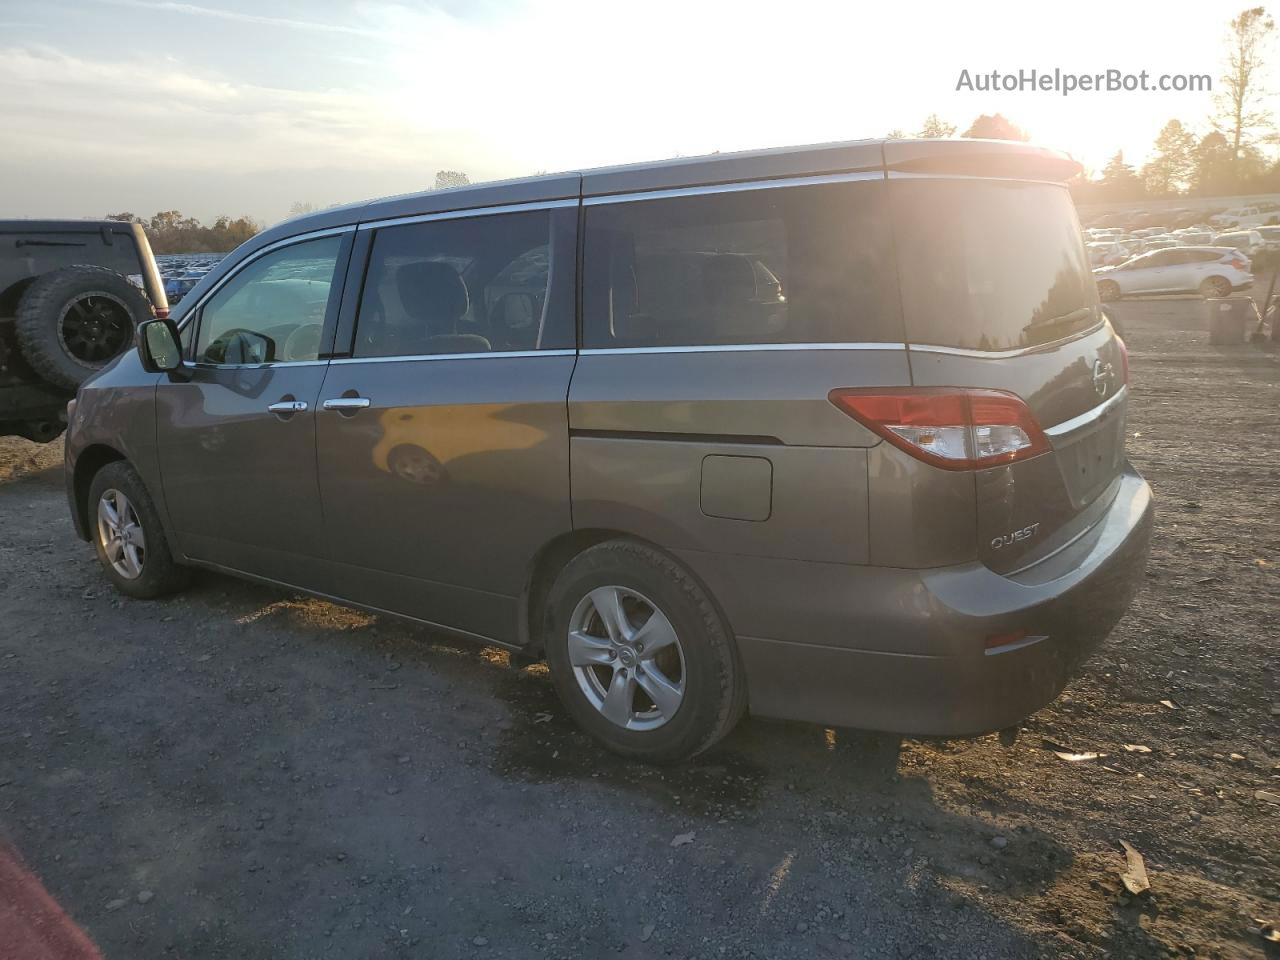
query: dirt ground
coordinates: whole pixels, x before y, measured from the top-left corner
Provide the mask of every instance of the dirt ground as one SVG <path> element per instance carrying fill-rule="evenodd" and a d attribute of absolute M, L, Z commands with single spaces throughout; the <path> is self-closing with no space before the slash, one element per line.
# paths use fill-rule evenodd
<path fill-rule="evenodd" d="M 207 574 L 185 595 L 155 604 L 122 600 L 105 585 L 89 548 L 74 538 L 62 492 L 59 449 L 0 439 L 0 835 L 107 958 L 626 957 L 1268 957 L 1263 923 L 1280 923 L 1280 468 L 1280 360 L 1260 347 L 1210 348 L 1196 300 L 1120 304 L 1134 359 L 1130 454 L 1155 487 L 1159 514 L 1147 588 L 1111 639 L 1059 701 L 1029 720 L 1012 748 L 996 740 L 910 742 L 842 730 L 749 720 L 716 750 L 686 768 L 659 770 L 614 759 L 574 730 L 558 706 L 542 668 L 511 669 L 500 651 L 470 647 L 391 621 Z M 1136 898 L 1123 891 L 1124 839 L 1144 856 L 1152 890 Z M 1067 762 L 1044 744 L 1100 757 Z"/>

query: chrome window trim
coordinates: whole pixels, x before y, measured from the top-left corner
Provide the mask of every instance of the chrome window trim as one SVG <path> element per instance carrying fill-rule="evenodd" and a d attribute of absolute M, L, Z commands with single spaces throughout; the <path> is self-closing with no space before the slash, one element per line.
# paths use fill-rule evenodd
<path fill-rule="evenodd" d="M 444 354 L 383 356 L 379 357 L 345 357 L 335 358 L 327 362 L 333 365 L 343 365 L 361 363 L 376 363 L 422 361 L 458 360 L 547 357 L 552 356 L 573 356 L 577 352 L 572 349 L 556 349 L 554 350 L 498 351 Z"/>
<path fill-rule="evenodd" d="M 1044 433 L 1050 438 L 1058 438 L 1070 434 L 1103 418 L 1128 397 L 1129 389 L 1127 384 L 1122 386 L 1114 395 L 1084 413 L 1044 429 Z"/>
<path fill-rule="evenodd" d="M 954 174 L 930 172 L 917 172 L 890 170 L 885 173 L 888 180 L 938 180 L 961 181 L 1002 182 L 1015 182 L 1053 186 L 1067 190 L 1066 184 L 1061 181 L 1013 176 L 985 176 L 969 174 Z"/>
<path fill-rule="evenodd" d="M 792 351 L 849 350 L 905 350 L 907 345 L 903 343 L 885 342 L 852 342 L 848 343 L 793 343 L 694 345 L 608 348 L 584 348 L 578 352 L 582 355 L 620 355 L 686 353 L 718 353 Z"/>
<path fill-rule="evenodd" d="M 193 361 L 183 365 L 190 369 L 213 370 L 252 370 L 282 367 L 317 366 L 327 365 L 330 361 L 326 359 L 317 359 L 313 360 L 283 361 L 275 361 L 260 363 L 228 364 L 219 364 Z"/>
<path fill-rule="evenodd" d="M 988 351 L 939 345 L 909 343 L 908 348 L 913 352 L 933 353 L 981 359 L 1006 359 L 1051 350 L 1092 335 L 1102 328 L 1106 321 L 1104 317 L 1096 323 L 1088 328 L 1058 340 L 1017 349 L 1001 351 Z"/>
<path fill-rule="evenodd" d="M 209 290 L 204 293 L 192 308 L 185 311 L 177 328 L 181 332 L 194 315 L 200 311 L 208 300 L 230 280 L 245 268 L 262 256 L 281 248 L 298 243 L 330 236 L 336 236 L 356 232 L 357 224 L 350 224 L 292 236 L 273 242 L 250 254 L 236 264 Z"/>
<path fill-rule="evenodd" d="M 577 197 L 566 199 L 470 208 L 360 222 L 354 229 L 364 231 L 411 224 L 522 212 L 576 207 L 580 201 Z"/>
<path fill-rule="evenodd" d="M 585 197 L 582 202 L 584 206 L 592 206 L 655 199 L 664 199 L 735 192 L 860 181 L 879 181 L 884 179 L 884 170 L 878 169 L 871 171 L 863 171 L 835 174 L 758 180 L 622 193 Z"/>

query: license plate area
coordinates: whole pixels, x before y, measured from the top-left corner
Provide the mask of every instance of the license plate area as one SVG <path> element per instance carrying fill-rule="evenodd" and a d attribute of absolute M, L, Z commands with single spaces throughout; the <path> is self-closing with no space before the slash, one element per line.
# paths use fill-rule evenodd
<path fill-rule="evenodd" d="M 1060 445 L 1055 445 L 1055 450 L 1068 494 L 1075 505 L 1080 507 L 1092 501 L 1117 476 L 1123 465 L 1123 445 L 1124 417 L 1117 415 L 1108 418 L 1091 430 Z"/>

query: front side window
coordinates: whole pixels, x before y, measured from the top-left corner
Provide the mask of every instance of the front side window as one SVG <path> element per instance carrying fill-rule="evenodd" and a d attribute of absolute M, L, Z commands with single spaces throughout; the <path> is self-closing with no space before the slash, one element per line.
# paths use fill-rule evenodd
<path fill-rule="evenodd" d="M 877 181 L 771 188 L 593 205 L 586 209 L 583 296 L 583 347 L 594 348 L 885 341 L 901 343 L 902 336 L 883 184 Z"/>
<path fill-rule="evenodd" d="M 243 364 L 316 360 L 319 356 L 326 313 L 343 238 L 334 236 L 294 244 L 261 256 L 230 278 L 201 308 L 194 358 L 198 363 Z"/>
<path fill-rule="evenodd" d="M 429 221 L 380 228 L 375 235 L 365 279 L 352 355 L 359 358 L 526 351 L 573 346 L 574 210 L 543 210 Z"/>

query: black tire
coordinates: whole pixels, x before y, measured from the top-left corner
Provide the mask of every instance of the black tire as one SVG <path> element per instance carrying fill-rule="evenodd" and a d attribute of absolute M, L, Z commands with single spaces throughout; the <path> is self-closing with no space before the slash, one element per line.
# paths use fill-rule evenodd
<path fill-rule="evenodd" d="M 23 294 L 16 311 L 15 330 L 23 356 L 36 373 L 53 385 L 72 390 L 121 352 L 133 346 L 137 324 L 151 317 L 151 310 L 143 294 L 123 276 L 107 268 L 91 265 L 74 265 L 39 276 Z"/>
<path fill-rule="evenodd" d="M 630 540 L 612 540 L 593 546 L 577 556 L 561 572 L 549 593 L 545 649 L 556 690 L 567 711 L 581 727 L 616 753 L 657 763 L 684 761 L 711 747 L 732 729 L 746 709 L 745 683 L 730 630 L 709 595 L 681 565 L 655 548 Z M 628 729 L 607 718 L 585 694 L 569 659 L 569 629 L 576 610 L 593 589 L 614 585 L 641 596 L 662 612 L 674 629 L 681 652 L 682 699 L 672 715 L 654 729 Z M 599 669 L 616 669 L 609 663 Z"/>
<path fill-rule="evenodd" d="M 1232 291 L 1232 285 L 1225 277 L 1217 276 L 1211 276 L 1202 281 L 1199 288 L 1201 296 L 1205 299 L 1222 298 L 1228 297 Z"/>
<path fill-rule="evenodd" d="M 1100 280 L 1097 285 L 1099 297 L 1102 302 L 1111 302 L 1120 299 L 1121 293 L 1119 286 L 1115 281 L 1109 280 Z"/>
<path fill-rule="evenodd" d="M 119 592 L 138 599 L 152 599 L 181 589 L 188 581 L 188 571 L 175 562 L 152 499 L 135 469 L 125 461 L 115 461 L 105 466 L 95 474 L 89 489 L 87 508 L 89 530 L 100 563 L 107 577 Z M 123 493 L 136 517 L 145 539 L 145 548 L 141 554 L 140 573 L 132 578 L 119 572 L 107 556 L 99 516 L 99 506 L 104 496 L 111 492 Z"/>

